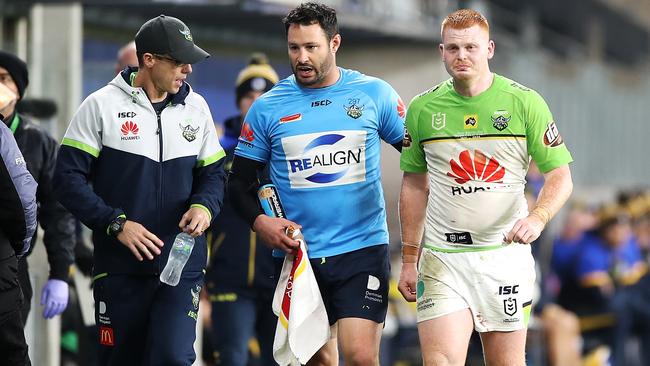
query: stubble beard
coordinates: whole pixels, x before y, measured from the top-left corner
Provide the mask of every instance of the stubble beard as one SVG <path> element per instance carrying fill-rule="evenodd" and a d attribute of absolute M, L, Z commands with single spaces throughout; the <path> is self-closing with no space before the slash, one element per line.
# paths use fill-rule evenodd
<path fill-rule="evenodd" d="M 324 80 L 328 73 L 330 68 L 331 62 L 327 57 L 320 65 L 316 66 L 311 66 L 315 74 L 315 77 L 309 81 L 304 80 L 299 77 L 297 69 L 298 65 L 293 65 L 292 69 L 296 80 L 301 86 L 308 87 L 319 84 Z"/>

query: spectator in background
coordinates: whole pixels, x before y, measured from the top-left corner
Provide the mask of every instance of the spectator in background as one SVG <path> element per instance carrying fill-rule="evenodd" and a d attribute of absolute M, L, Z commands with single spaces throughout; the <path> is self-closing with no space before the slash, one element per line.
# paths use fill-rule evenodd
<path fill-rule="evenodd" d="M 633 235 L 639 246 L 647 262 L 650 258 L 650 192 L 640 192 L 626 204 L 628 210 L 632 218 L 632 227 Z"/>
<path fill-rule="evenodd" d="M 551 268 L 553 273 L 559 282 L 559 288 L 552 289 L 553 295 L 560 297 L 559 303 L 563 302 L 562 298 L 565 296 L 571 296 L 575 289 L 571 286 L 576 283 L 575 274 L 575 269 L 576 261 L 581 249 L 581 245 L 587 232 L 593 230 L 597 223 L 597 218 L 592 210 L 583 203 L 579 202 L 573 202 L 570 207 L 559 235 L 554 239 L 551 260 Z"/>
<path fill-rule="evenodd" d="M 137 58 L 135 41 L 131 41 L 118 50 L 117 59 L 115 67 L 115 74 L 118 74 L 127 67 L 138 67 L 138 58 Z"/>
<path fill-rule="evenodd" d="M 551 258 L 551 273 L 547 275 L 543 285 L 548 302 L 540 304 L 540 310 L 539 315 L 544 327 L 549 364 L 553 366 L 567 366 L 580 364 L 582 348 L 579 319 L 574 313 L 553 302 L 558 296 L 560 303 L 566 302 L 565 298 L 572 297 L 576 289 L 575 266 L 582 242 L 586 232 L 593 229 L 596 223 L 596 217 L 591 209 L 581 202 L 572 202 L 560 233 L 553 243 Z"/>
<path fill-rule="evenodd" d="M 211 261 L 206 277 L 206 284 L 212 306 L 212 334 L 218 365 L 245 366 L 249 364 L 248 344 L 252 337 L 256 337 L 260 347 L 260 365 L 275 365 L 272 348 L 277 318 L 272 312 L 272 303 L 275 285 L 273 278 L 273 264 L 272 251 L 250 228 L 247 222 L 237 216 L 227 197 L 220 215 L 215 219 L 208 237 L 211 250 Z M 273 87 L 279 78 L 263 54 L 253 54 L 249 64 L 237 75 L 235 91 L 237 107 L 240 113 L 227 119 L 224 123 L 224 135 L 219 141 L 226 152 L 226 171 L 230 170 L 234 152 L 244 117 L 255 99 Z"/>
<path fill-rule="evenodd" d="M 642 365 L 650 365 L 650 277 L 647 272 L 648 264 L 647 258 L 648 242 L 648 219 L 648 197 L 647 192 L 639 191 L 628 191 L 619 195 L 619 203 L 624 211 L 630 218 L 630 237 L 626 246 L 634 248 L 639 254 L 638 262 L 628 271 L 624 265 L 619 264 L 610 272 L 620 277 L 616 293 L 612 302 L 616 319 L 612 365 L 628 365 L 636 360 L 628 357 L 635 354 L 628 350 L 629 339 L 635 337 L 639 340 L 639 358 Z"/>
<path fill-rule="evenodd" d="M 608 309 L 607 299 L 612 297 L 617 285 L 628 284 L 637 281 L 640 274 L 645 272 L 646 266 L 642 259 L 641 253 L 637 245 L 631 238 L 630 216 L 618 206 L 613 205 L 604 207 L 599 214 L 599 221 L 595 234 L 587 236 L 582 242 L 574 268 L 579 286 L 584 290 L 581 301 L 590 308 L 599 303 L 603 310 Z M 592 302 L 587 300 L 592 298 Z"/>
<path fill-rule="evenodd" d="M 600 344 L 610 345 L 613 353 L 612 359 L 613 365 L 624 365 L 624 355 L 625 343 L 631 332 L 631 319 L 639 301 L 645 301 L 645 309 L 650 308 L 650 303 L 637 284 L 641 278 L 646 278 L 647 266 L 635 241 L 631 238 L 630 215 L 618 205 L 607 205 L 600 209 L 598 226 L 593 235 L 586 236 L 580 248 L 575 267 L 577 285 L 572 301 L 566 305 L 567 309 L 576 313 L 580 318 L 587 351 Z M 638 317 L 635 321 L 650 324 L 650 316 L 643 318 Z M 641 294 L 641 299 L 634 299 Z M 650 329 L 646 324 L 646 331 Z"/>
<path fill-rule="evenodd" d="M 17 111 L 13 105 L 4 110 L 6 117 L 5 122 L 12 132 L 23 155 L 28 169 L 38 184 L 37 199 L 39 205 L 38 221 L 44 230 L 43 242 L 45 246 L 50 267 L 49 278 L 41 292 L 40 304 L 44 305 L 43 316 L 49 319 L 63 312 L 67 305 L 69 294 L 68 284 L 70 267 L 74 260 L 75 233 L 74 218 L 55 198 L 52 183 L 58 147 L 58 143 L 44 130 Z M 0 82 L 17 94 L 20 101 L 23 97 L 28 83 L 28 72 L 26 63 L 7 51 L 0 51 Z M 23 322 L 26 322 L 31 305 L 32 292 L 27 257 L 35 244 L 37 235 L 34 234 L 29 252 L 19 260 L 19 279 L 25 299 L 22 310 Z"/>
<path fill-rule="evenodd" d="M 36 202 L 36 183 L 28 171 L 23 157 L 8 127 L 0 122 L 0 353 L 3 365 L 12 366 L 27 366 L 31 365 L 28 354 L 28 347 L 25 340 L 21 312 L 23 298 L 20 285 L 18 281 L 18 258 L 28 251 L 36 226 L 37 207 Z M 7 106 L 14 105 L 17 98 L 14 92 L 2 84 L 0 88 L 0 113 L 4 113 Z"/>

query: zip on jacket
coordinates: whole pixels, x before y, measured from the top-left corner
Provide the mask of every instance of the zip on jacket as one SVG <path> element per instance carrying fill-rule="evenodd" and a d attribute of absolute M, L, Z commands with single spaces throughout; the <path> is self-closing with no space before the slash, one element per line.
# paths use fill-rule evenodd
<path fill-rule="evenodd" d="M 225 176 L 223 164 L 225 154 L 219 143 L 207 102 L 185 82 L 177 94 L 172 95 L 161 113 L 157 114 L 143 89 L 131 86 L 130 80 L 136 69 L 132 68 L 124 71 L 107 85 L 86 98 L 73 118 L 67 130 L 60 149 L 54 180 L 55 190 L 61 203 L 92 230 L 95 247 L 95 273 L 158 274 L 166 262 L 174 237 L 179 232 L 178 223 L 185 212 L 191 207 L 199 207 L 207 211 L 212 220 L 220 211 L 223 199 Z M 141 224 L 165 243 L 161 254 L 152 260 L 137 261 L 129 249 L 107 234 L 108 224 L 119 215 L 125 215 L 127 219 Z M 199 236 L 185 271 L 200 271 L 205 268 L 207 257 L 205 236 Z"/>

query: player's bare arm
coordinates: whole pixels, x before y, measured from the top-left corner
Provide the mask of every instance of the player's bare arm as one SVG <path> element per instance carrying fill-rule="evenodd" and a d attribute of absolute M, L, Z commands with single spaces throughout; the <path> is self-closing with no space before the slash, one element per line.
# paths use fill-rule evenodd
<path fill-rule="evenodd" d="M 428 193 L 428 178 L 426 173 L 412 173 L 404 172 L 400 196 L 399 213 L 401 227 L 402 247 L 402 267 L 398 284 L 398 288 L 400 292 L 407 301 L 412 302 L 416 300 L 417 263 L 419 252 L 420 242 L 423 234 L 425 214 L 426 210 Z"/>
<path fill-rule="evenodd" d="M 540 236 L 541 232 L 552 217 L 554 217 L 570 196 L 573 188 L 573 184 L 568 164 L 554 169 L 544 174 L 544 184 L 534 208 L 532 209 L 527 217 L 517 221 L 511 231 L 506 235 L 506 243 L 516 242 L 524 244 L 529 244 L 535 240 Z"/>

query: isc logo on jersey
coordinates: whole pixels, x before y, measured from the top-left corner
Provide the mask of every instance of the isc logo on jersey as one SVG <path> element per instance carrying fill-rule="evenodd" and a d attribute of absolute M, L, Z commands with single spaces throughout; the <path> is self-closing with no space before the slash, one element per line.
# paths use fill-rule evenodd
<path fill-rule="evenodd" d="M 336 131 L 299 135 L 283 138 L 282 143 L 286 157 L 289 179 L 292 188 L 311 188 L 327 186 L 334 186 L 361 182 L 365 180 L 365 151 L 366 131 Z"/>

